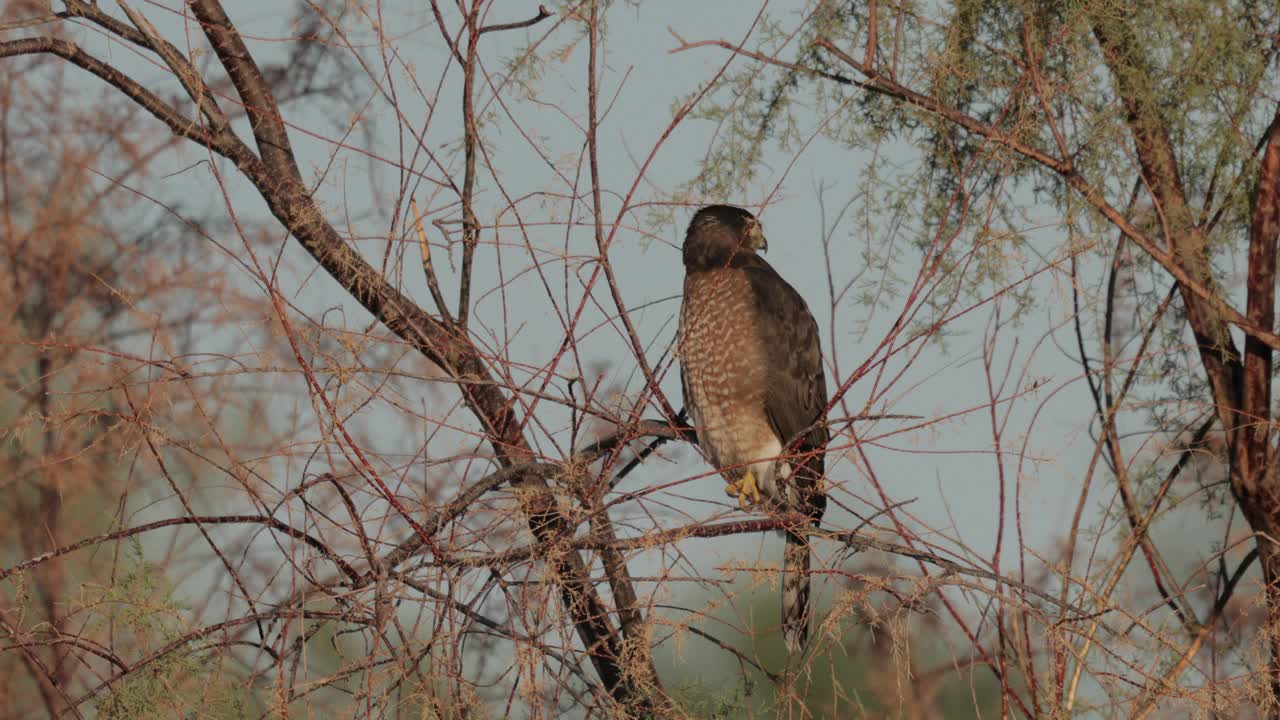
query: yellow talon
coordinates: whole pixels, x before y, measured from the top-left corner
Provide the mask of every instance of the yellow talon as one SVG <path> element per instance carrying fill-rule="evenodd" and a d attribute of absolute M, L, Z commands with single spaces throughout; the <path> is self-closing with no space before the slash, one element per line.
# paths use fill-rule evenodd
<path fill-rule="evenodd" d="M 737 497 L 739 494 L 742 483 L 741 479 L 740 481 L 728 483 L 725 490 L 728 496 Z"/>
<path fill-rule="evenodd" d="M 757 484 L 756 480 L 752 472 L 748 470 L 740 481 L 734 485 L 737 492 L 740 509 L 745 510 L 760 503 L 761 496 Z"/>

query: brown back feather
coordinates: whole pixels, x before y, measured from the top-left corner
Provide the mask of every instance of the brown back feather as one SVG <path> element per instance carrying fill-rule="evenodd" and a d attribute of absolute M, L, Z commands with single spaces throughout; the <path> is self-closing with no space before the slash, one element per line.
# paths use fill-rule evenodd
<path fill-rule="evenodd" d="M 796 453 L 804 455 L 791 464 L 802 466 L 805 482 L 816 482 L 824 472 L 823 452 L 829 440 L 829 429 L 820 421 L 827 402 L 827 392 L 817 323 L 800 294 L 761 257 L 753 254 L 737 256 L 732 264 L 745 272 L 753 289 L 757 315 L 757 330 L 768 365 L 769 386 L 766 390 L 765 408 L 772 426 L 786 448 L 796 444 Z"/>

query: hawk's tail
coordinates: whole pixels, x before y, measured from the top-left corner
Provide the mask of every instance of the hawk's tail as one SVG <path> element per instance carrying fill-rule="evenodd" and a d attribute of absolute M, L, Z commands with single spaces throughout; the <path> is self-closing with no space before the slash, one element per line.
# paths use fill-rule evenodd
<path fill-rule="evenodd" d="M 782 594 L 782 618 L 784 641 L 789 652 L 794 656 L 802 653 L 807 643 L 809 632 L 810 598 L 810 553 L 808 539 L 788 530 L 785 534 L 785 545 L 783 563 Z"/>
<path fill-rule="evenodd" d="M 803 529 L 785 531 L 782 586 L 782 621 L 785 645 L 793 657 L 802 654 L 808 641 L 811 610 L 810 573 L 812 553 L 809 536 Z M 826 498 L 823 486 L 824 460 L 820 453 L 810 453 L 788 478 L 788 504 L 792 511 L 798 511 L 808 516 L 814 528 L 818 527 L 825 511 Z M 801 450 L 807 452 L 811 449 L 803 445 Z"/>

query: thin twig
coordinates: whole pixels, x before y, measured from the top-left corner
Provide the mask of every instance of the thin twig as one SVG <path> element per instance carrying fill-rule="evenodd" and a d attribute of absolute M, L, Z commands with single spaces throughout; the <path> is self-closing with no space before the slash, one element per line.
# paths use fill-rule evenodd
<path fill-rule="evenodd" d="M 497 32 L 525 28 L 532 26 L 553 15 L 543 5 L 539 5 L 537 14 L 533 17 L 523 21 L 493 24 L 487 25 L 480 28 L 479 33 L 481 35 L 492 32 Z"/>
<path fill-rule="evenodd" d="M 422 218 L 415 197 L 410 197 L 410 207 L 414 220 L 414 226 L 417 236 L 423 270 L 426 278 L 429 290 L 436 305 L 437 311 L 450 325 L 454 323 L 452 315 L 445 300 L 432 262 L 430 246 L 423 227 Z"/>

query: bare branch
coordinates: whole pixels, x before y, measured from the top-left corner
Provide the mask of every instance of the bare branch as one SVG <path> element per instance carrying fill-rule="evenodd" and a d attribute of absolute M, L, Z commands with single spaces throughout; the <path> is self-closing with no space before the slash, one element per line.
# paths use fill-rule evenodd
<path fill-rule="evenodd" d="M 499 32 L 530 27 L 539 23 L 545 19 L 551 17 L 552 13 L 546 9 L 544 5 L 539 5 L 537 14 L 528 20 L 506 23 L 502 23 L 486 25 L 482 27 L 478 31 L 481 35 L 492 32 Z"/>

